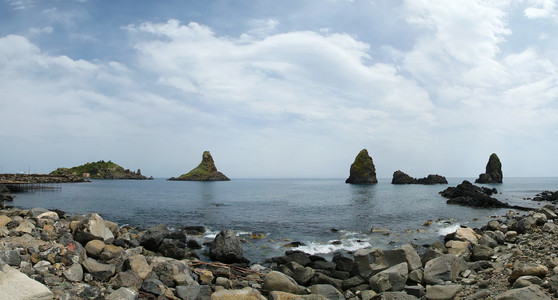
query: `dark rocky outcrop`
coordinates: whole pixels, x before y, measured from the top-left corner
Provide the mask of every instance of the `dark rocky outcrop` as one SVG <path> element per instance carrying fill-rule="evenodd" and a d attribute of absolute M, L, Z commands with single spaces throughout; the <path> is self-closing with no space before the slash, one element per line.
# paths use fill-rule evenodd
<path fill-rule="evenodd" d="M 414 178 L 403 172 L 399 170 L 394 172 L 391 184 L 422 184 L 426 185 L 439 184 L 446 184 L 448 183 L 445 177 L 437 174 L 431 174 L 426 177 L 422 178 Z"/>
<path fill-rule="evenodd" d="M 229 181 L 230 179 L 222 173 L 218 171 L 216 167 L 213 159 L 209 151 L 205 151 L 202 156 L 202 160 L 200 164 L 194 169 L 187 173 L 180 176 L 176 178 L 172 177 L 168 180 L 181 181 Z"/>
<path fill-rule="evenodd" d="M 369 155 L 366 149 L 362 149 L 359 153 L 355 159 L 354 163 L 350 166 L 350 175 L 346 182 L 346 183 L 361 184 L 368 184 L 377 183 L 376 172 L 374 164 L 372 159 Z"/>
<path fill-rule="evenodd" d="M 491 189 L 484 187 L 478 187 L 466 180 L 455 187 L 449 187 L 439 193 L 444 197 L 450 199 L 446 202 L 449 204 L 457 204 L 476 207 L 495 208 L 507 208 L 512 207 L 509 205 L 489 196 L 498 192 L 495 188 Z"/>
<path fill-rule="evenodd" d="M 488 162 L 486 166 L 486 172 L 479 175 L 479 178 L 475 180 L 475 183 L 502 183 L 503 178 L 502 167 L 501 163 L 497 155 L 494 152 L 490 157 Z"/>
<path fill-rule="evenodd" d="M 535 196 L 532 200 L 535 201 L 546 201 L 553 202 L 558 201 L 558 191 L 543 191 Z"/>
<path fill-rule="evenodd" d="M 223 230 L 215 237 L 214 241 L 211 245 L 209 252 L 210 258 L 214 260 L 226 263 L 242 263 L 249 262 L 243 256 L 243 250 L 241 242 L 236 236 L 232 230 Z"/>

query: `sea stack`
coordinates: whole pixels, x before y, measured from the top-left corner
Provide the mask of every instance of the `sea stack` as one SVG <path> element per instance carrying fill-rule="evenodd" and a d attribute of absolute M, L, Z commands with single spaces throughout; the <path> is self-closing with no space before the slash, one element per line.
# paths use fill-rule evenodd
<path fill-rule="evenodd" d="M 361 184 L 370 184 L 378 182 L 376 176 L 375 167 L 372 159 L 369 155 L 366 149 L 362 149 L 356 157 L 354 162 L 350 168 L 350 175 L 346 182 L 346 183 Z"/>
<path fill-rule="evenodd" d="M 213 159 L 209 151 L 204 151 L 201 163 L 195 168 L 189 172 L 178 177 L 177 178 L 173 177 L 168 180 L 183 181 L 229 181 L 230 179 L 226 176 L 217 170 Z"/>
<path fill-rule="evenodd" d="M 479 178 L 475 180 L 475 183 L 502 183 L 503 178 L 502 167 L 501 163 L 497 155 L 494 152 L 490 157 L 488 162 L 486 166 L 486 172 L 479 175 Z"/>

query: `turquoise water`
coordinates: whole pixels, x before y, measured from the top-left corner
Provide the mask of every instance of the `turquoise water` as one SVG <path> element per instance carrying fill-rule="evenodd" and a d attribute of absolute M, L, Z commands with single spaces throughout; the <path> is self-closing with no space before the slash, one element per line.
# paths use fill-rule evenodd
<path fill-rule="evenodd" d="M 97 212 L 104 218 L 115 222 L 144 228 L 161 223 L 173 228 L 194 225 L 203 225 L 209 230 L 200 240 L 211 240 L 218 231 L 224 229 L 234 229 L 245 241 L 245 256 L 253 262 L 281 254 L 287 249 L 282 246 L 290 241 L 304 242 L 301 250 L 326 256 L 340 250 L 351 251 L 370 246 L 388 248 L 410 242 L 421 244 L 440 240 L 440 235 L 455 229 L 458 225 L 481 226 L 492 216 L 506 214 L 506 209 L 478 209 L 447 204 L 438 192 L 449 186 L 454 186 L 462 182 L 463 178 L 449 178 L 449 185 L 391 185 L 389 179 L 380 179 L 377 185 L 355 185 L 345 184 L 343 179 L 234 179 L 228 182 L 185 182 L 157 179 L 149 181 L 115 180 L 95 180 L 90 183 L 61 184 L 61 190 L 17 194 L 13 205 L 22 208 L 42 207 L 82 214 Z M 542 191 L 558 189 L 558 178 L 505 178 L 505 183 L 485 186 L 496 187 L 500 193 L 496 197 L 511 204 L 537 207 L 541 204 L 522 199 Z M 383 228 L 389 230 L 389 235 L 380 233 L 370 233 L 371 228 Z M 265 239 L 251 239 L 249 233 L 264 233 Z M 431 226 L 422 226 L 426 220 L 435 220 Z"/>

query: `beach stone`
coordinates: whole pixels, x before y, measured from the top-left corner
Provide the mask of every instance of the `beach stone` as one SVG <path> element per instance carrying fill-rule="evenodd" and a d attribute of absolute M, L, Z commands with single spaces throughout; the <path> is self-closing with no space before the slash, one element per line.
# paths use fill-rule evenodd
<path fill-rule="evenodd" d="M 185 254 L 185 252 L 186 244 L 183 243 L 179 241 L 166 238 L 165 237 L 156 250 L 164 256 L 169 257 L 176 259 L 180 259 L 184 258 Z"/>
<path fill-rule="evenodd" d="M 163 292 L 165 285 L 159 279 L 150 277 L 144 280 L 142 284 L 141 290 L 148 292 L 155 295 L 161 295 L 164 291 Z"/>
<path fill-rule="evenodd" d="M 548 222 L 543 225 L 542 229 L 544 232 L 557 233 L 558 231 L 558 226 L 555 224 L 551 222 Z"/>
<path fill-rule="evenodd" d="M 490 259 L 494 254 L 494 250 L 488 246 L 487 246 L 479 244 L 473 246 L 473 253 L 472 257 L 473 261 L 486 260 L 490 260 Z"/>
<path fill-rule="evenodd" d="M 338 254 L 333 257 L 332 262 L 335 263 L 335 268 L 340 271 L 345 271 L 349 272 L 353 269 L 354 260 L 348 257 Z"/>
<path fill-rule="evenodd" d="M 122 247 L 113 245 L 114 244 L 107 244 L 104 248 L 100 256 L 101 260 L 106 261 L 113 259 L 117 257 L 125 251 Z"/>
<path fill-rule="evenodd" d="M 409 272 L 408 276 L 408 280 L 409 280 L 416 283 L 422 283 L 424 276 L 424 271 L 421 269 L 417 269 L 410 272 Z"/>
<path fill-rule="evenodd" d="M 28 220 L 30 219 L 26 219 L 19 223 L 19 224 L 14 230 L 18 232 L 29 233 L 31 233 L 35 226 L 32 221 Z"/>
<path fill-rule="evenodd" d="M 217 277 L 215 280 L 215 284 L 216 286 L 220 286 L 226 289 L 232 289 L 233 287 L 233 282 L 227 278 L 223 277 Z"/>
<path fill-rule="evenodd" d="M 46 286 L 30 278 L 26 275 L 15 269 L 7 265 L 0 266 L 0 299 L 13 300 L 25 300 L 30 299 L 45 300 L 54 299 L 54 294 Z"/>
<path fill-rule="evenodd" d="M 355 287 L 360 286 L 358 285 L 366 284 L 367 282 L 365 279 L 360 276 L 353 276 L 353 277 L 343 280 L 342 289 L 345 290 Z"/>
<path fill-rule="evenodd" d="M 548 219 L 553 220 L 558 218 L 558 215 L 552 210 L 545 206 L 541 208 L 538 212 L 545 214 L 545 215 L 547 218 Z"/>
<path fill-rule="evenodd" d="M 68 268 L 63 272 L 64 277 L 69 281 L 75 282 L 79 282 L 82 281 L 83 277 L 83 267 L 78 263 L 74 263 Z"/>
<path fill-rule="evenodd" d="M 90 256 L 96 258 L 98 258 L 105 247 L 105 243 L 103 241 L 99 240 L 90 240 L 85 246 L 86 253 Z"/>
<path fill-rule="evenodd" d="M 404 245 L 400 247 L 405 253 L 406 261 L 408 265 L 408 271 L 410 272 L 414 270 L 418 269 L 422 267 L 422 264 L 420 256 L 419 256 L 417 251 L 411 245 L 407 244 Z"/>
<path fill-rule="evenodd" d="M 337 279 L 329 276 L 321 272 L 316 272 L 313 278 L 311 279 L 310 284 L 314 285 L 315 284 L 328 284 L 332 285 L 341 290 L 343 284 L 343 280 Z"/>
<path fill-rule="evenodd" d="M 143 281 L 136 273 L 131 270 L 127 270 L 129 271 L 120 272 L 113 277 L 110 282 L 115 288 L 124 287 L 135 287 L 136 289 L 140 289 L 142 285 Z"/>
<path fill-rule="evenodd" d="M 513 270 L 511 275 L 508 277 L 508 281 L 511 285 L 512 284 L 520 277 L 529 275 L 536 276 L 540 278 L 545 278 L 548 273 L 548 268 L 545 266 L 540 264 L 530 263 L 526 263 L 526 264 L 519 267 Z"/>
<path fill-rule="evenodd" d="M 308 294 L 305 288 L 298 285 L 294 279 L 282 273 L 276 271 L 272 271 L 265 275 L 263 289 L 270 291 L 281 291 L 294 294 Z"/>
<path fill-rule="evenodd" d="M 335 299 L 340 300 L 345 300 L 344 296 L 338 289 L 331 285 L 327 284 L 317 284 L 311 286 L 310 289 L 311 294 L 316 294 L 325 296 L 327 299 L 331 299 L 331 300 Z"/>
<path fill-rule="evenodd" d="M 404 292 L 384 292 L 377 294 L 370 298 L 368 299 L 379 300 L 417 300 L 417 298 Z"/>
<path fill-rule="evenodd" d="M 43 219 L 46 218 L 50 219 L 54 221 L 59 220 L 59 217 L 57 213 L 52 211 L 46 211 L 40 214 L 35 218 L 39 219 Z"/>
<path fill-rule="evenodd" d="M 361 299 L 364 300 L 370 300 L 374 298 L 377 294 L 377 293 L 371 290 L 363 290 L 365 291 L 361 291 L 360 296 Z"/>
<path fill-rule="evenodd" d="M 211 296 L 211 300 L 266 300 L 266 298 L 262 296 L 258 290 L 248 287 L 238 290 L 222 290 L 214 292 Z"/>
<path fill-rule="evenodd" d="M 404 262 L 399 264 L 378 273 L 370 278 L 369 283 L 371 287 L 374 291 L 380 292 L 389 291 L 387 290 L 396 291 L 402 291 L 404 288 L 407 280 L 408 274 L 408 266 L 406 262 Z"/>
<path fill-rule="evenodd" d="M 208 284 L 208 285 L 212 282 L 214 278 L 214 274 L 210 270 L 204 269 L 194 269 L 193 271 L 197 276 L 198 274 L 199 282 L 202 284 Z"/>
<path fill-rule="evenodd" d="M 427 262 L 424 269 L 424 283 L 433 285 L 442 284 L 447 281 L 451 281 L 452 282 L 456 280 L 461 272 L 467 269 L 467 265 L 464 260 L 454 255 L 450 254 L 447 254 L 442 256 L 438 257 Z"/>
<path fill-rule="evenodd" d="M 211 299 L 212 291 L 210 285 L 200 285 L 198 286 L 176 286 L 176 293 L 179 298 L 183 300 L 207 300 Z"/>
<path fill-rule="evenodd" d="M 139 235 L 139 239 L 140 245 L 144 246 L 147 249 L 151 251 L 156 251 L 163 240 L 169 232 L 168 228 L 164 224 L 159 224 L 149 228 L 143 232 Z"/>
<path fill-rule="evenodd" d="M 154 272 L 158 275 L 160 280 L 168 287 L 173 287 L 176 285 L 199 285 L 193 278 L 190 268 L 186 262 L 172 259 L 164 257 L 155 257 L 152 261 L 153 272 Z"/>
<path fill-rule="evenodd" d="M 0 227 L 5 227 L 8 222 L 12 221 L 13 220 L 9 217 L 5 215 L 0 215 Z"/>
<path fill-rule="evenodd" d="M 535 223 L 536 225 L 541 226 L 545 224 L 548 220 L 547 216 L 545 214 L 538 212 L 532 215 L 533 219 L 534 217 Z"/>
<path fill-rule="evenodd" d="M 550 300 L 551 298 L 546 295 L 542 289 L 542 288 L 537 285 L 531 285 L 526 287 L 517 289 L 512 289 L 498 295 L 493 298 L 496 300 L 522 300 L 526 299 L 535 300 Z"/>
<path fill-rule="evenodd" d="M 311 262 L 310 258 L 308 254 L 300 251 L 287 251 L 285 256 L 279 257 L 275 259 L 279 264 L 286 264 L 290 262 L 295 262 L 299 264 L 304 267 L 308 266 Z"/>
<path fill-rule="evenodd" d="M 498 244 L 498 242 L 493 238 L 489 235 L 485 233 L 486 234 L 483 234 L 479 240 L 479 244 L 487 246 L 491 248 L 495 248 Z"/>
<path fill-rule="evenodd" d="M 42 214 L 46 212 L 48 212 L 48 210 L 44 208 L 38 207 L 34 208 L 32 208 L 27 211 L 27 217 L 32 218 L 37 218 Z"/>
<path fill-rule="evenodd" d="M 425 288 L 422 286 L 417 285 L 413 286 L 405 286 L 404 291 L 409 295 L 411 295 L 418 298 L 423 297 L 425 294 Z"/>
<path fill-rule="evenodd" d="M 465 228 L 458 228 L 455 233 L 455 239 L 458 240 L 464 241 L 468 241 L 473 244 L 477 244 L 479 239 L 481 236 L 476 233 L 475 232 L 472 228 L 467 227 Z"/>
<path fill-rule="evenodd" d="M 19 266 L 21 261 L 19 254 L 19 252 L 15 250 L 0 250 L 0 261 L 2 261 L 6 263 L 11 266 Z"/>
<path fill-rule="evenodd" d="M 452 300 L 462 289 L 462 285 L 436 285 L 432 286 L 427 284 L 425 298 L 429 300 Z"/>
<path fill-rule="evenodd" d="M 242 245 L 240 241 L 236 236 L 232 230 L 223 230 L 216 236 L 213 242 L 210 247 L 209 254 L 211 259 L 225 263 L 242 263 L 247 261 L 243 256 L 243 252 Z"/>
<path fill-rule="evenodd" d="M 115 274 L 115 266 L 110 264 L 104 264 L 97 261 L 91 258 L 86 258 L 82 263 L 82 265 L 86 271 L 92 275 L 96 279 L 100 281 L 106 281 Z"/>
<path fill-rule="evenodd" d="M 79 242 L 83 245 L 86 245 L 89 241 L 97 239 L 105 242 L 114 239 L 114 236 L 106 226 L 104 221 L 97 213 L 91 213 L 88 217 L 81 221 L 77 224 L 73 233 L 75 240 Z"/>
<path fill-rule="evenodd" d="M 301 285 L 305 285 L 314 277 L 315 273 L 314 269 L 313 269 L 309 267 L 303 267 L 297 264 L 299 267 L 293 270 L 292 273 L 292 277 L 297 283 Z"/>
<path fill-rule="evenodd" d="M 508 242 L 513 243 L 517 240 L 518 232 L 511 230 L 510 230 L 505 233 L 505 241 Z"/>
<path fill-rule="evenodd" d="M 528 286 L 532 284 L 541 285 L 543 284 L 543 282 L 541 278 L 534 276 L 528 275 L 526 276 L 522 276 L 520 277 L 513 283 L 512 288 L 520 288 Z"/>
<path fill-rule="evenodd" d="M 496 231 L 500 229 L 500 222 L 497 220 L 492 220 L 488 222 L 486 228 L 491 231 Z"/>
<path fill-rule="evenodd" d="M 152 266 L 149 265 L 143 255 L 134 255 L 129 257 L 124 261 L 123 270 L 125 271 L 130 269 L 134 271 L 140 278 L 145 279 L 149 274 L 152 270 Z"/>
<path fill-rule="evenodd" d="M 108 295 L 105 299 L 108 300 L 134 300 L 138 299 L 139 294 L 136 290 L 124 287 L 122 287 Z"/>

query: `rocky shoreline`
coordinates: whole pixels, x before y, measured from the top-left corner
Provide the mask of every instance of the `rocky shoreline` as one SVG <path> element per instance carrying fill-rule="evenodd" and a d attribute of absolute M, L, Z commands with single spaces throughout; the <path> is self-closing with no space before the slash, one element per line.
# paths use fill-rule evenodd
<path fill-rule="evenodd" d="M 291 250 L 260 264 L 251 264 L 242 255 L 242 244 L 230 230 L 223 230 L 207 248 L 213 262 L 205 262 L 197 259 L 202 247 L 195 238 L 204 228 L 186 228 L 172 231 L 162 225 L 143 230 L 110 222 L 97 214 L 81 215 L 67 215 L 62 211 L 37 208 L 25 210 L 15 208 L 0 210 L 0 289 L 11 299 L 280 299 L 551 299 L 558 296 L 558 209 L 551 203 L 539 209 L 522 214 L 512 211 L 506 215 L 492 220 L 481 228 L 460 228 L 432 245 L 405 245 L 395 249 L 365 248 L 348 255 L 336 254 L 330 262 L 322 257 Z"/>

